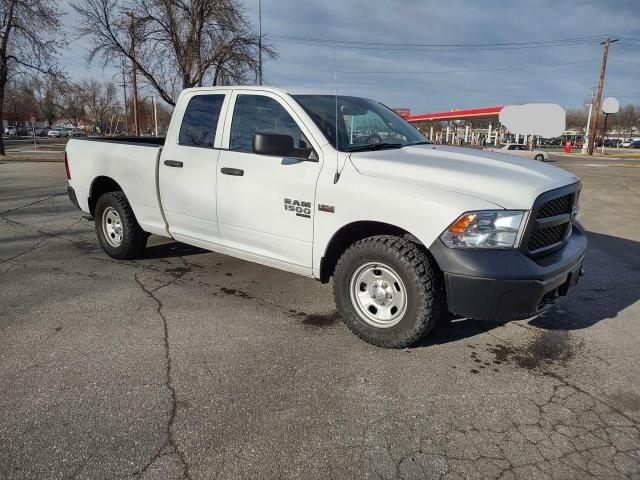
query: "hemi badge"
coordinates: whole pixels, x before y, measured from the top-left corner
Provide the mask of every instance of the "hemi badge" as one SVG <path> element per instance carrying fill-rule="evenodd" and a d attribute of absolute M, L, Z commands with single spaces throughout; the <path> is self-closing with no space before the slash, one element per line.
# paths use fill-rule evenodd
<path fill-rule="evenodd" d="M 330 213 L 334 213 L 335 211 L 335 206 L 332 205 L 318 204 L 318 210 L 321 211 Z"/>

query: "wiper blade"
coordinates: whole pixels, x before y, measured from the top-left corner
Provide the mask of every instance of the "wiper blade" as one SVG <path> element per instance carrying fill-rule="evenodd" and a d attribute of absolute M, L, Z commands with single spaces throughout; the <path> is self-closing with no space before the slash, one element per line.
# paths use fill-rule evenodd
<path fill-rule="evenodd" d="M 403 147 L 409 146 L 422 145 L 430 145 L 434 143 L 427 141 L 418 141 L 420 142 L 411 143 L 403 145 Z"/>
<path fill-rule="evenodd" d="M 351 152 L 356 151 L 375 150 L 389 148 L 401 148 L 403 144 L 395 143 L 386 143 L 382 143 L 370 144 L 351 147 L 345 150 Z"/>

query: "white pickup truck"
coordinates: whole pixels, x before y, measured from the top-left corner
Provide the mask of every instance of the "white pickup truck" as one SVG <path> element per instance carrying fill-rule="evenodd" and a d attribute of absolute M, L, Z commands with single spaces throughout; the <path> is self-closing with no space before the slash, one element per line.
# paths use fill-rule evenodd
<path fill-rule="evenodd" d="M 76 206 L 94 217 L 98 239 L 106 253 L 116 259 L 133 259 L 142 252 L 151 233 L 203 248 L 308 276 L 327 283 L 332 277 L 335 300 L 341 316 L 352 331 L 366 341 L 379 346 L 399 348 L 407 346 L 429 333 L 439 319 L 451 313 L 482 320 L 508 320 L 535 317 L 562 299 L 580 276 L 587 240 L 575 222 L 581 185 L 578 178 L 562 169 L 508 155 L 436 145 L 387 107 L 369 99 L 346 96 L 295 94 L 267 87 L 215 87 L 184 90 L 177 103 L 166 138 L 74 138 L 67 143 L 66 158 L 69 197 Z"/>

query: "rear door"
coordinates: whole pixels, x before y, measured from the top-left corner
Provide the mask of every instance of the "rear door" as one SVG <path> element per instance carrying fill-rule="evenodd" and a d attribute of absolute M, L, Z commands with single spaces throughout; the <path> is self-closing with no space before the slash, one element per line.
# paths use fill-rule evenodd
<path fill-rule="evenodd" d="M 310 142 L 311 136 L 298 116 L 285 100 L 269 92 L 240 92 L 234 94 L 232 119 L 226 123 L 231 126 L 225 133 L 225 145 L 229 147 L 221 152 L 218 171 L 218 221 L 222 243 L 229 248 L 268 260 L 264 262 L 302 273 L 310 273 L 312 265 L 312 250 L 314 215 L 315 188 L 322 164 L 322 157 L 313 161 L 305 161 L 308 155 L 301 154 L 296 158 L 253 154 L 252 147 L 253 136 L 258 132 L 286 134 L 293 137 L 295 147 L 303 151 L 307 148 L 313 148 L 319 154 L 319 147 Z"/>
<path fill-rule="evenodd" d="M 162 206 L 172 237 L 186 241 L 194 239 L 217 243 L 219 239 L 216 210 L 216 175 L 223 124 L 223 116 L 230 92 L 225 90 L 193 91 L 183 96 L 174 114 L 181 120 L 178 128 L 171 128 L 162 153 L 159 168 L 159 188 Z"/>

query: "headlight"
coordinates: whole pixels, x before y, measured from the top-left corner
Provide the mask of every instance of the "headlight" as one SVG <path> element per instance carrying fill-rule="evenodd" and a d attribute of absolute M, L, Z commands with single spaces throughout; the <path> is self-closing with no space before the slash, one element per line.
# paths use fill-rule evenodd
<path fill-rule="evenodd" d="M 446 229 L 440 238 L 449 248 L 511 248 L 515 246 L 519 231 L 524 215 L 524 211 L 494 210 L 469 212 L 462 215 Z"/>

